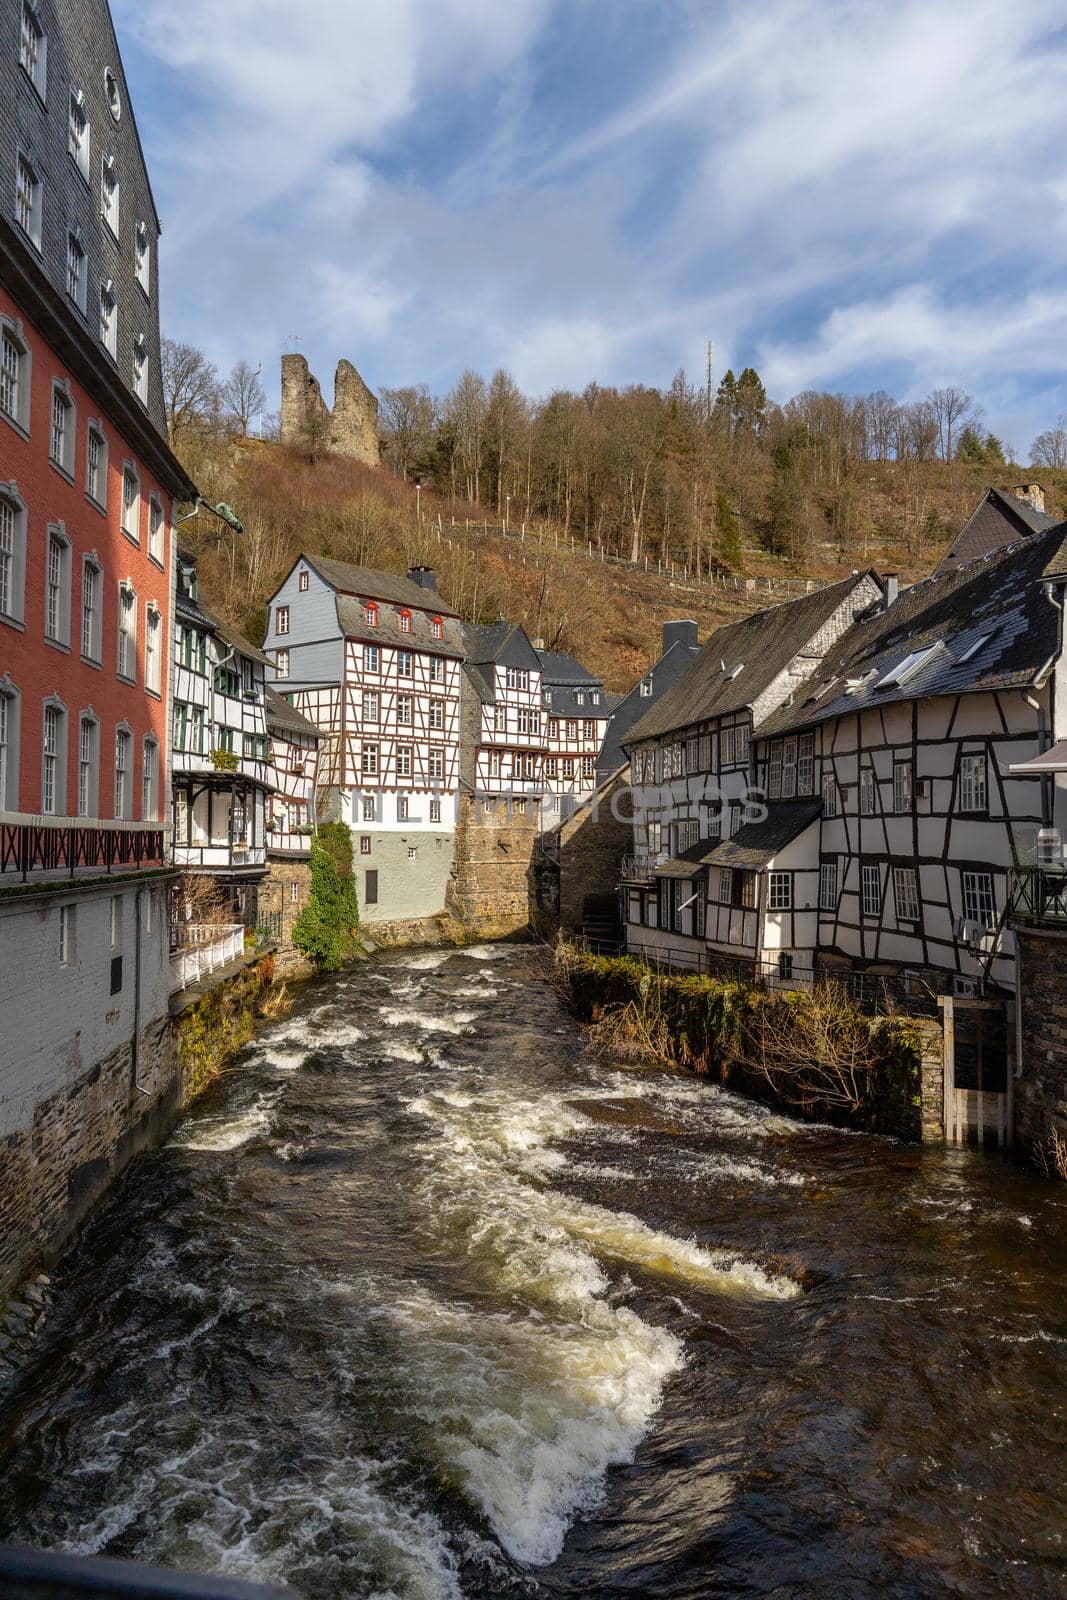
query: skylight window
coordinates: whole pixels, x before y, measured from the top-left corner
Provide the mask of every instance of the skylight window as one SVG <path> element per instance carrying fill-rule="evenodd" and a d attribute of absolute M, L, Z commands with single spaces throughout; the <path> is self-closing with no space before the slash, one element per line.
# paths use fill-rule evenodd
<path fill-rule="evenodd" d="M 900 686 L 913 677 L 926 665 L 939 648 L 939 642 L 919 650 L 909 653 L 898 665 L 879 680 L 878 688 L 886 688 Z"/>
<path fill-rule="evenodd" d="M 745 663 L 740 663 L 732 668 L 727 675 L 729 681 L 736 679 L 742 671 Z"/>
<path fill-rule="evenodd" d="M 981 635 L 973 642 L 967 648 L 957 659 L 957 664 L 961 664 L 970 660 L 978 654 L 995 635 L 996 629 Z"/>

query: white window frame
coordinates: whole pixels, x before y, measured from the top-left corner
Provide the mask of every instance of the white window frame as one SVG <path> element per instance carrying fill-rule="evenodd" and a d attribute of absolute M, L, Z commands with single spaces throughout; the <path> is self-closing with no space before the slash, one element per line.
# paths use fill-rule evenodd
<path fill-rule="evenodd" d="M 782 784 L 781 793 L 783 799 L 794 799 L 797 793 L 798 773 L 798 742 L 796 736 L 788 736 L 783 740 L 782 763 Z"/>
<path fill-rule="evenodd" d="M 0 531 L 0 621 L 21 626 L 24 621 L 26 547 L 27 537 L 27 507 L 12 485 L 0 483 L 0 514 L 4 515 Z"/>
<path fill-rule="evenodd" d="M 380 720 L 380 694 L 378 690 L 369 690 L 365 689 L 362 693 L 362 721 L 377 724 Z"/>
<path fill-rule="evenodd" d="M 859 805 L 860 815 L 867 816 L 877 816 L 877 788 L 874 770 L 869 766 L 865 766 L 860 769 L 859 776 Z"/>
<path fill-rule="evenodd" d="M 166 543 L 166 525 L 165 514 L 162 502 L 158 494 L 154 491 L 149 493 L 148 505 L 148 556 L 161 567 L 165 567 Z"/>
<path fill-rule="evenodd" d="M 74 476 L 77 410 L 69 382 L 64 379 L 53 379 L 51 397 L 49 453 L 50 464 L 72 483 Z"/>
<path fill-rule="evenodd" d="M 834 861 L 820 861 L 819 894 L 819 907 L 820 911 L 832 912 L 837 910 L 838 896 L 838 862 Z"/>
<path fill-rule="evenodd" d="M 409 693 L 397 694 L 396 701 L 396 719 L 398 726 L 404 726 L 409 727 L 413 725 L 413 696 Z"/>
<path fill-rule="evenodd" d="M 113 772 L 114 816 L 116 820 L 128 820 L 132 818 L 132 771 L 133 733 L 128 724 L 122 723 L 116 727 Z"/>
<path fill-rule="evenodd" d="M 19 811 L 21 699 L 19 691 L 6 672 L 0 677 L 0 809 Z"/>
<path fill-rule="evenodd" d="M 142 502 L 140 477 L 132 462 L 126 461 L 123 466 L 120 522 L 122 534 L 135 544 L 140 545 L 141 506 Z M 132 484 L 132 496 L 129 490 Z"/>
<path fill-rule="evenodd" d="M 964 919 L 975 922 L 984 929 L 995 928 L 997 921 L 996 898 L 993 873 L 982 871 L 962 871 L 961 876 L 961 885 Z"/>
<path fill-rule="evenodd" d="M 379 746 L 377 742 L 363 743 L 361 754 L 361 771 L 364 776 L 377 776 L 379 771 Z"/>
<path fill-rule="evenodd" d="M 791 871 L 773 870 L 768 873 L 768 910 L 774 911 L 791 910 L 793 905 L 793 876 Z"/>
<path fill-rule="evenodd" d="M 148 400 L 148 353 L 147 342 L 141 333 L 134 338 L 132 349 L 131 381 L 134 394 L 141 404 L 147 408 Z"/>
<path fill-rule="evenodd" d="M 29 437 L 32 372 L 32 355 L 30 347 L 23 334 L 21 323 L 0 314 L 0 416 L 25 437 Z"/>
<path fill-rule="evenodd" d="M 83 557 L 82 568 L 82 587 L 80 617 L 80 642 L 82 659 L 99 667 L 102 661 L 103 567 L 94 553 Z"/>
<path fill-rule="evenodd" d="M 99 307 L 99 337 L 101 345 L 113 359 L 117 359 L 118 329 L 118 303 L 112 280 L 105 280 L 100 284 Z"/>
<path fill-rule="evenodd" d="M 59 906 L 59 966 L 64 967 L 73 967 L 76 963 L 76 905 L 72 903 Z"/>
<path fill-rule="evenodd" d="M 159 820 L 159 742 L 152 734 L 144 736 L 142 744 L 141 802 L 141 820 L 146 822 Z"/>
<path fill-rule="evenodd" d="M 832 818 L 839 815 L 839 791 L 835 774 L 831 771 L 823 772 L 821 788 L 823 811 L 823 817 Z"/>
<path fill-rule="evenodd" d="M 399 649 L 396 653 L 396 669 L 398 677 L 413 677 L 413 652 L 409 649 Z"/>
<path fill-rule="evenodd" d="M 289 604 L 275 606 L 275 631 L 278 636 L 289 636 L 291 626 L 291 614 Z"/>
<path fill-rule="evenodd" d="M 281 679 L 290 677 L 290 649 L 280 649 L 275 652 L 275 673 L 277 678 Z"/>
<path fill-rule="evenodd" d="M 444 661 L 441 657 L 435 656 L 431 656 L 429 662 L 429 681 L 432 683 L 443 683 L 445 678 L 444 667 Z"/>
<path fill-rule="evenodd" d="M 428 777 L 432 780 L 444 780 L 444 747 L 435 745 L 430 745 L 428 753 Z"/>
<path fill-rule="evenodd" d="M 88 265 L 86 252 L 80 236 L 80 230 L 70 229 L 67 235 L 67 296 L 76 307 L 84 316 L 87 306 L 87 287 Z"/>
<path fill-rule="evenodd" d="M 815 733 L 801 733 L 798 739 L 797 774 L 797 794 L 803 797 L 815 795 Z"/>
<path fill-rule="evenodd" d="M 51 697 L 44 702 L 42 729 L 41 810 L 42 815 L 61 816 L 66 814 L 67 709 L 57 697 Z"/>
<path fill-rule="evenodd" d="M 20 66 L 42 102 L 47 101 L 47 76 L 48 40 L 38 6 L 31 0 L 22 0 L 20 20 L 20 33 L 19 56 Z"/>
<path fill-rule="evenodd" d="M 120 235 L 121 199 L 119 170 L 114 157 L 105 150 L 101 155 L 100 209 L 101 218 L 117 242 Z"/>
<path fill-rule="evenodd" d="M 99 722 L 93 711 L 82 711 L 79 717 L 77 814 L 80 818 L 99 817 Z"/>
<path fill-rule="evenodd" d="M 913 764 L 910 759 L 894 762 L 893 774 L 894 782 L 894 811 L 899 814 L 910 813 L 913 809 L 914 793 Z"/>
<path fill-rule="evenodd" d="M 413 771 L 413 762 L 414 754 L 412 744 L 397 744 L 396 749 L 396 768 L 397 776 L 401 778 L 411 778 Z"/>
<path fill-rule="evenodd" d="M 158 695 L 162 693 L 162 660 L 163 656 L 162 643 L 163 635 L 162 614 L 157 601 L 151 600 L 146 603 L 145 613 L 145 688 L 147 692 Z"/>
<path fill-rule="evenodd" d="M 136 682 L 137 646 L 137 593 L 132 584 L 125 579 L 118 584 L 118 594 L 116 628 L 116 674 L 125 681 Z"/>
<path fill-rule="evenodd" d="M 429 802 L 429 823 L 440 823 L 442 819 L 442 807 L 440 798 L 431 798 Z"/>
<path fill-rule="evenodd" d="M 100 511 L 106 511 L 108 495 L 107 491 L 108 469 L 108 443 L 106 434 L 100 422 L 90 419 L 87 428 L 86 451 L 86 479 L 85 490 L 86 496 Z M 93 468 L 93 450 L 94 444 L 96 449 L 96 463 L 95 474 Z"/>
<path fill-rule="evenodd" d="M 782 741 L 774 741 L 770 747 L 768 755 L 768 768 L 767 791 L 768 799 L 780 799 L 782 794 L 783 756 Z M 725 753 L 725 730 L 721 742 L 723 750 L 722 765 L 727 765 Z"/>
<path fill-rule="evenodd" d="M 20 147 L 16 156 L 15 219 L 21 231 L 39 253 L 42 249 L 43 223 L 43 181 L 36 165 Z"/>
<path fill-rule="evenodd" d="M 70 643 L 71 579 L 71 542 L 62 523 L 48 526 L 45 550 L 45 606 L 44 629 L 46 642 L 68 648 Z"/>
<path fill-rule="evenodd" d="M 864 863 L 861 868 L 862 914 L 866 917 L 878 917 L 881 913 L 881 868 L 876 864 Z"/>
<path fill-rule="evenodd" d="M 918 922 L 920 918 L 920 907 L 917 870 L 913 867 L 894 866 L 893 871 L 894 901 L 897 921 Z"/>
<path fill-rule="evenodd" d="M 71 87 L 68 114 L 68 152 L 77 171 L 88 186 L 91 181 L 91 127 L 86 109 L 85 96 L 80 89 Z"/>
<path fill-rule="evenodd" d="M 363 671 L 370 673 L 378 674 L 380 670 L 380 647 L 376 644 L 363 644 Z"/>
<path fill-rule="evenodd" d="M 135 277 L 146 297 L 150 299 L 151 291 L 151 244 L 147 224 L 142 220 L 138 220 L 135 230 Z"/>
<path fill-rule="evenodd" d="M 988 761 L 986 751 L 963 752 L 960 759 L 959 810 L 965 813 L 984 813 L 988 811 Z"/>

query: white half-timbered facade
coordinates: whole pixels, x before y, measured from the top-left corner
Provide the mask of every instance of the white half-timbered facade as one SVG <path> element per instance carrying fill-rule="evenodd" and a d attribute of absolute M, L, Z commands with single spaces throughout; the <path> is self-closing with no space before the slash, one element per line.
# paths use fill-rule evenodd
<path fill-rule="evenodd" d="M 172 670 L 172 847 L 175 866 L 216 877 L 248 920 L 255 920 L 255 885 L 266 871 L 267 798 L 270 791 L 265 696 L 266 655 L 199 604 L 194 561 L 179 557 Z"/>
<path fill-rule="evenodd" d="M 597 765 L 615 697 L 606 694 L 602 683 L 571 655 L 537 649 L 541 669 L 546 726 L 544 785 L 546 798 L 550 797 L 556 811 L 570 812 L 594 791 L 597 781 Z"/>
<path fill-rule="evenodd" d="M 463 625 L 466 659 L 463 671 L 462 781 L 465 791 L 481 797 L 538 796 L 543 792 L 546 727 L 540 659 L 522 627 L 502 620 L 489 626 Z"/>
<path fill-rule="evenodd" d="M 266 691 L 266 716 L 269 758 L 268 776 L 272 791 L 267 822 L 268 849 L 271 856 L 278 855 L 307 857 L 310 853 L 310 841 L 316 825 L 316 785 L 320 736 L 318 728 L 268 685 Z"/>
<path fill-rule="evenodd" d="M 405 578 L 315 556 L 301 555 L 270 600 L 264 646 L 274 666 L 274 688 L 314 724 L 321 734 L 318 775 L 320 793 L 328 791 L 328 808 L 352 827 L 363 913 L 369 921 L 432 915 L 443 910 L 451 863 L 460 770 L 460 682 L 464 648 L 458 616 L 437 593 L 432 569 L 414 567 Z"/>

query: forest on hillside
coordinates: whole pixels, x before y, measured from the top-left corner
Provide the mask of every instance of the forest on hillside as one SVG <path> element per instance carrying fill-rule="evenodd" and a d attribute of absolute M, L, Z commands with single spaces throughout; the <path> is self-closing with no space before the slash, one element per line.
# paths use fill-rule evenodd
<path fill-rule="evenodd" d="M 807 390 L 780 404 L 769 398 L 757 371 L 748 367 L 737 376 L 728 371 L 716 385 L 691 383 L 681 370 L 666 391 L 642 385 L 619 389 L 591 383 L 580 393 L 560 389 L 541 399 L 526 396 L 504 369 L 488 378 L 466 370 L 447 394 L 436 398 L 423 383 L 380 390 L 379 421 L 383 468 L 457 505 L 489 513 L 504 526 L 547 520 L 584 542 L 635 562 L 650 557 L 683 565 L 698 576 L 717 567 L 743 571 L 747 551 L 760 551 L 799 570 L 891 550 L 920 568 L 958 529 L 982 481 L 1009 482 L 1024 469 L 1010 465 L 1003 442 L 984 428 L 982 405 L 959 387 L 938 388 L 923 400 L 900 403 L 884 391 L 855 396 Z M 265 417 L 265 397 L 258 377 L 244 361 L 222 382 L 198 350 L 166 342 L 165 387 L 173 443 L 191 463 L 223 431 L 246 435 L 258 421 L 266 438 L 276 437 L 277 419 Z M 1052 506 L 1057 509 L 1067 457 L 1067 418 L 1061 418 L 1031 443 L 1030 460 L 1045 471 Z"/>

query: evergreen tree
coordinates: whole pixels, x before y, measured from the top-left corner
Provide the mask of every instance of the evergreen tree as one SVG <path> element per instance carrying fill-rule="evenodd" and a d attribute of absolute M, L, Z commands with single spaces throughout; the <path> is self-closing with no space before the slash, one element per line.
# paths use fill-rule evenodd
<path fill-rule="evenodd" d="M 351 833 L 346 824 L 339 822 L 321 824 L 311 843 L 311 895 L 293 927 L 292 941 L 320 971 L 336 971 L 356 954 L 359 917 L 354 878 Z"/>

